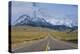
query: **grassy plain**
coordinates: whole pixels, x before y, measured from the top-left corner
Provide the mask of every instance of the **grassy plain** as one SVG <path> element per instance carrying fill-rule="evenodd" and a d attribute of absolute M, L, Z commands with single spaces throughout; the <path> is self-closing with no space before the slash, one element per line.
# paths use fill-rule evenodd
<path fill-rule="evenodd" d="M 17 27 L 13 26 L 11 29 L 11 42 L 13 47 L 17 46 L 19 43 L 27 42 L 32 41 L 38 40 L 42 39 L 46 37 L 48 33 L 45 29 L 42 29 L 38 27 L 34 27 L 26 26 L 28 27 L 24 26 L 15 26 Z"/>
<path fill-rule="evenodd" d="M 70 42 L 77 43 L 78 37 L 78 32 L 76 31 L 69 32 L 57 31 L 52 31 L 51 34 L 53 37 L 58 39 L 61 40 Z"/>
<path fill-rule="evenodd" d="M 51 29 L 38 27 L 24 26 L 12 26 L 11 31 L 11 39 L 12 47 L 18 46 L 19 43 L 29 42 L 30 41 L 34 41 L 38 40 L 43 39 L 47 36 L 48 36 L 49 33 L 53 38 L 55 38 L 63 41 L 74 42 L 72 43 L 77 43 L 78 38 L 78 34 L 77 30 L 75 31 L 70 32 L 64 31 L 66 32 L 60 31 L 59 31 Z"/>

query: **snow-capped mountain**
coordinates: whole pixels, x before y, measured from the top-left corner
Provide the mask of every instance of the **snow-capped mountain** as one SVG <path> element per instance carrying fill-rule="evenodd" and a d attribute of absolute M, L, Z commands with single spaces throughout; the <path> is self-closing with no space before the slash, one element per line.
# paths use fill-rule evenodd
<path fill-rule="evenodd" d="M 27 15 L 23 15 L 21 16 L 15 21 L 15 25 L 25 25 L 38 26 L 46 26 L 51 25 L 51 24 L 47 22 L 44 18 L 38 18 L 40 17 L 34 18 L 33 18 Z"/>
<path fill-rule="evenodd" d="M 74 25 L 73 25 L 71 20 L 67 19 L 63 20 L 64 19 L 60 20 L 54 18 L 52 19 L 47 20 L 49 19 L 47 19 L 38 17 L 34 18 L 27 15 L 23 15 L 21 16 L 15 21 L 15 25 L 25 25 L 34 26 L 41 27 L 45 27 L 53 29 L 63 30 L 67 28 L 69 28 L 69 29 L 74 27 Z"/>
<path fill-rule="evenodd" d="M 49 19 L 47 20 L 46 18 L 47 22 L 49 22 L 54 25 L 64 25 L 69 27 L 73 27 L 74 26 L 72 20 L 68 19 L 59 19 L 51 18 L 53 19 Z"/>

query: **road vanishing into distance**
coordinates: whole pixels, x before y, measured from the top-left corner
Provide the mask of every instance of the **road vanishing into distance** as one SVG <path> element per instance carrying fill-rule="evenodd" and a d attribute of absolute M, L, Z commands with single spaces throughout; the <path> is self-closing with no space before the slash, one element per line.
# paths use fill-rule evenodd
<path fill-rule="evenodd" d="M 13 48 L 12 53 L 16 53 L 20 52 L 18 53 L 23 52 L 29 52 L 42 51 L 46 51 L 55 50 L 59 50 L 72 49 L 77 49 L 78 47 L 79 46 L 72 44 L 74 43 L 69 43 L 62 41 L 56 39 L 51 36 L 48 36 L 42 40 L 35 42 L 27 46 L 27 44 L 24 45 L 26 46 L 22 46 L 19 48 L 14 49 Z"/>

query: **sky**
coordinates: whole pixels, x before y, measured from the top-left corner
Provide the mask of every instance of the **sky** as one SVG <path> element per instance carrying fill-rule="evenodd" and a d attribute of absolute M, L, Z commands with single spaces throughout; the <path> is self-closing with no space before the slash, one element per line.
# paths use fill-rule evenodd
<path fill-rule="evenodd" d="M 77 17 L 78 13 L 78 6 L 76 5 L 62 4 L 46 3 L 36 3 L 36 6 L 34 7 L 32 2 L 25 2 L 13 1 L 12 4 L 12 12 L 11 10 L 12 16 L 11 18 L 12 22 L 10 23 L 14 24 L 15 20 L 19 18 L 19 16 L 24 15 L 24 14 L 28 15 L 32 17 L 34 17 L 34 13 L 33 12 L 35 9 L 36 13 L 36 17 L 44 18 L 45 19 L 49 22 L 55 25 L 56 24 L 62 24 L 66 23 L 64 24 L 69 25 L 71 23 L 75 25 L 79 24 L 78 23 L 77 20 L 78 22 L 78 15 Z"/>

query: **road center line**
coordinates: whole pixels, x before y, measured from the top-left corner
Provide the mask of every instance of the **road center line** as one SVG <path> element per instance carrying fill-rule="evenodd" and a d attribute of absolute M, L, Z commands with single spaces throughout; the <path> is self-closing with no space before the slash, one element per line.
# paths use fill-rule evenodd
<path fill-rule="evenodd" d="M 49 41 L 47 42 L 49 43 L 47 43 L 45 51 L 46 51 L 50 50 Z"/>

